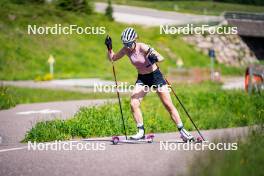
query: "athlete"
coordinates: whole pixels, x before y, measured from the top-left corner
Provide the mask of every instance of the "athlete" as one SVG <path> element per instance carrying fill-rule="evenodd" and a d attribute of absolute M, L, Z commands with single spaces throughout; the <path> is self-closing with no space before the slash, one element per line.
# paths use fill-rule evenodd
<path fill-rule="evenodd" d="M 116 61 L 126 55 L 128 56 L 131 62 L 135 67 L 137 69 L 138 75 L 135 85 L 131 95 L 131 102 L 130 100 L 131 109 L 134 119 L 137 125 L 138 131 L 135 135 L 131 136 L 130 135 L 130 139 L 137 140 L 145 138 L 145 131 L 143 121 L 142 112 L 141 114 L 140 104 L 143 98 L 148 92 L 146 88 L 154 88 L 163 104 L 169 113 L 173 121 L 175 122 L 183 140 L 189 141 L 194 140 L 193 136 L 187 131 L 185 129 L 182 122 L 178 112 L 172 102 L 168 87 L 166 82 L 156 63 L 163 60 L 163 57 L 156 51 L 152 48 L 145 44 L 137 42 L 138 36 L 136 32 L 133 28 L 129 27 L 124 30 L 121 35 L 121 39 L 123 44 L 123 48 L 119 52 L 115 53 L 112 49 L 112 42 L 110 37 L 106 37 L 105 43 L 108 48 L 108 56 L 110 61 Z"/>

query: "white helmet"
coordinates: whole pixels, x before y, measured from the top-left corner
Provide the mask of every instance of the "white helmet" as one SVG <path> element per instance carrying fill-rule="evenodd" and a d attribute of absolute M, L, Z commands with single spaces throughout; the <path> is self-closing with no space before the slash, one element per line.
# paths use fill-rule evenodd
<path fill-rule="evenodd" d="M 136 37 L 137 39 L 137 34 L 133 28 L 129 27 L 127 28 L 123 31 L 121 35 L 121 39 L 123 43 L 128 43 L 134 41 L 135 41 Z"/>

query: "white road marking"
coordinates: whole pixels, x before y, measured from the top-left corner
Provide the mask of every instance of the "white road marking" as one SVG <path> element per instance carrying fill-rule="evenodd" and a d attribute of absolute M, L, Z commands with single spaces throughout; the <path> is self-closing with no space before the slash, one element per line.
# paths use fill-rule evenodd
<path fill-rule="evenodd" d="M 42 110 L 34 111 L 35 110 L 31 111 L 17 112 L 16 114 L 20 115 L 24 115 L 37 114 L 48 114 L 57 113 L 61 113 L 61 111 L 59 110 L 45 109 Z"/>
<path fill-rule="evenodd" d="M 28 148 L 26 146 L 24 147 L 20 147 L 14 148 L 4 149 L 0 150 L 0 154 L 2 152 L 13 151 L 20 150 Z"/>
<path fill-rule="evenodd" d="M 0 150 L 0 154 L 2 152 L 6 152 L 19 150 L 28 149 L 28 143 L 27 146 L 19 147 L 9 148 Z M 65 143 L 69 143 L 72 142 L 70 143 L 82 142 L 82 140 L 74 140 L 70 141 L 60 141 Z M 41 144 L 47 145 L 57 143 L 55 142 L 45 142 Z"/>

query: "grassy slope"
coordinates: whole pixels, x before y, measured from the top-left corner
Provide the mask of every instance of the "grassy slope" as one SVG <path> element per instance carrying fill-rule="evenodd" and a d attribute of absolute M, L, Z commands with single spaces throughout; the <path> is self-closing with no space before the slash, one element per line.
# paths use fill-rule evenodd
<path fill-rule="evenodd" d="M 254 124 L 262 118 L 264 112 L 263 95 L 256 95 L 248 96 L 244 91 L 224 91 L 220 89 L 218 85 L 206 84 L 200 84 L 202 85 L 188 86 L 177 86 L 176 91 L 178 95 L 194 120 L 198 127 L 202 129 L 222 128 L 229 127 L 242 126 Z M 65 121 L 59 120 L 48 121 L 39 123 L 28 132 L 25 138 L 25 141 L 31 140 L 32 141 L 47 141 L 69 139 L 73 137 L 83 137 L 104 136 L 119 135 L 123 134 L 118 103 L 113 105 L 108 105 L 98 108 L 81 108 L 74 118 Z M 149 94 L 143 101 L 141 106 L 144 118 L 144 122 L 147 132 L 147 133 L 152 132 L 171 132 L 176 131 L 176 126 L 171 120 L 168 113 L 164 108 L 158 97 L 154 94 Z M 136 128 L 130 109 L 129 101 L 126 98 L 122 103 L 124 116 L 126 121 L 126 126 L 129 134 L 135 133 Z M 195 130 L 183 111 L 176 99 L 173 97 L 174 103 L 180 112 L 181 116 L 186 128 L 190 130 Z"/>
<path fill-rule="evenodd" d="M 158 1 L 144 0 L 112 0 L 112 2 L 117 4 L 128 5 L 145 7 L 158 9 L 163 10 L 174 11 L 186 13 L 203 14 L 215 15 L 219 15 L 225 11 L 235 11 L 254 12 L 254 13 L 258 12 L 260 13 L 264 11 L 264 6 L 260 6 L 246 5 L 227 3 L 223 3 L 208 1 L 170 1 L 162 0 Z M 107 0 L 96 0 L 102 2 L 107 2 Z"/>
<path fill-rule="evenodd" d="M 105 26 L 107 31 L 113 38 L 113 45 L 115 50 L 121 48 L 120 35 L 121 31 L 127 26 L 113 22 L 108 22 L 104 16 L 99 14 L 89 15 L 79 14 L 58 10 L 52 6 L 24 5 L 19 5 L 2 2 L 0 12 L 1 13 L 0 20 L 0 79 L 5 80 L 33 79 L 40 75 L 42 76 L 48 72 L 48 68 L 47 59 L 51 53 L 56 59 L 55 68 L 55 78 L 62 78 L 98 77 L 105 79 L 113 79 L 111 67 L 106 57 L 104 42 L 105 35 L 27 35 L 27 25 L 52 26 L 55 24 L 62 24 L 62 26 L 67 26 L 71 24 L 76 24 L 79 26 Z M 169 66 L 174 67 L 176 58 L 181 57 L 184 61 L 186 67 L 209 67 L 208 57 L 194 50 L 193 47 L 183 42 L 180 37 L 172 36 L 163 36 L 159 34 L 159 29 L 155 28 L 143 28 L 138 26 L 134 26 L 138 32 L 140 37 L 140 41 L 150 44 L 163 54 L 167 60 L 161 65 L 166 71 Z M 133 82 L 135 81 L 136 71 L 130 63 L 127 57 L 117 62 L 117 71 L 118 79 Z M 229 72 L 237 74 L 242 72 L 242 69 L 236 70 L 221 66 L 224 74 Z M 15 21 L 9 18 L 10 15 L 16 15 Z"/>

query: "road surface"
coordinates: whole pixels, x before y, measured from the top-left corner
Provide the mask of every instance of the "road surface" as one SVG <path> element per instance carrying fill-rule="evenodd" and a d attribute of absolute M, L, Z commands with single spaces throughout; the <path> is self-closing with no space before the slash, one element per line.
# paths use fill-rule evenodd
<path fill-rule="evenodd" d="M 80 92 L 83 93 L 89 93 L 94 92 L 94 86 L 97 85 L 104 85 L 106 86 L 115 85 L 115 83 L 111 81 L 102 80 L 96 79 L 65 79 L 63 80 L 57 80 L 47 81 L 37 82 L 29 80 L 11 81 L 0 81 L 3 85 L 9 86 L 24 87 L 32 88 L 49 89 Z M 228 90 L 239 89 L 243 90 L 244 88 L 244 77 L 241 76 L 237 77 L 222 77 L 222 83 L 223 81 L 222 89 Z M 119 84 L 125 84 L 125 82 L 119 82 Z M 128 93 L 126 92 L 120 92 L 123 93 Z"/>
<path fill-rule="evenodd" d="M 89 79 L 64 79 L 60 80 L 42 81 L 26 80 L 8 81 L 0 80 L 0 84 L 2 84 L 8 86 L 25 87 L 32 88 L 51 89 L 57 90 L 72 91 L 85 93 L 89 93 L 94 92 L 94 88 L 101 85 L 104 86 L 111 86 L 115 85 L 115 82 L 106 80 L 102 80 L 98 78 L 91 78 Z"/>
<path fill-rule="evenodd" d="M 113 15 L 115 19 L 115 21 L 128 24 L 137 24 L 145 26 L 151 26 L 170 25 L 174 25 L 195 24 L 199 23 L 203 24 L 207 24 L 210 22 L 219 22 L 223 20 L 223 17 L 217 16 L 199 15 L 180 13 L 176 12 L 164 11 L 154 9 L 122 5 L 113 5 L 113 11 L 114 11 Z M 97 2 L 96 4 L 95 2 L 95 10 L 100 13 L 105 13 L 105 9 L 108 5 L 105 3 L 101 3 Z"/>
<path fill-rule="evenodd" d="M 72 117 L 78 111 L 80 107 L 87 106 L 96 106 L 101 105 L 107 102 L 112 102 L 117 100 L 110 99 L 108 100 L 89 100 L 67 101 L 60 102 L 42 103 L 26 104 L 18 105 L 15 107 L 8 110 L 0 110 L 0 131 L 1 141 L 0 146 L 4 146 L 8 145 L 17 144 L 23 139 L 26 132 L 31 129 L 31 127 L 39 121 L 52 119 L 57 118 L 65 119 Z"/>
<path fill-rule="evenodd" d="M 167 133 L 165 134 L 156 134 L 155 143 L 149 144 L 129 144 L 113 145 L 108 141 L 102 141 L 98 140 L 93 142 L 85 141 L 80 141 L 79 143 L 92 146 L 104 144 L 104 150 L 80 150 L 75 149 L 70 151 L 60 150 L 55 151 L 53 150 L 42 151 L 38 150 L 34 151 L 27 148 L 26 144 L 21 144 L 17 146 L 0 147 L 0 175 L 7 175 L 11 176 L 22 175 L 33 176 L 37 175 L 70 176 L 74 175 L 83 176 L 87 176 L 91 175 L 96 176 L 103 175 L 112 176 L 136 176 L 140 175 L 145 176 L 176 175 L 185 174 L 189 166 L 196 157 L 203 159 L 203 151 L 193 151 L 175 150 L 172 146 L 170 150 L 160 150 L 160 145 L 159 141 L 164 141 L 176 138 L 176 133 Z M 224 136 L 234 137 L 233 139 L 239 135 L 245 135 L 247 132 L 247 128 L 236 128 L 234 129 L 222 129 L 218 130 L 202 131 L 205 137 L 210 140 Z M 103 138 L 107 140 L 111 138 Z M 94 149 L 98 149 L 95 146 Z"/>
<path fill-rule="evenodd" d="M 66 144 L 72 143 L 77 144 L 88 145 L 88 150 L 78 150 L 78 148 L 73 148 L 73 150 L 53 150 L 49 147 L 46 151 L 41 148 L 38 150 L 29 150 L 27 144 L 18 142 L 22 140 L 25 134 L 37 121 L 58 118 L 68 118 L 73 116 L 78 110 L 80 106 L 88 106 L 101 105 L 108 100 L 88 100 L 86 101 L 74 101 L 64 102 L 42 103 L 19 105 L 9 110 L 4 110 L 0 111 L 0 133 L 1 137 L 0 152 L 0 175 L 11 176 L 23 175 L 32 176 L 38 175 L 42 176 L 47 175 L 60 175 L 67 176 L 73 175 L 84 176 L 91 175 L 95 176 L 100 175 L 130 175 L 143 175 L 141 176 L 149 175 L 153 176 L 157 175 L 175 175 L 184 174 L 188 169 L 188 167 L 195 157 L 204 152 L 200 151 L 192 151 L 174 150 L 175 144 L 169 144 L 174 146 L 168 150 L 160 149 L 161 146 L 160 141 L 165 141 L 179 138 L 179 133 L 173 133 L 155 134 L 154 144 L 128 144 L 112 145 L 110 141 L 111 137 L 93 139 L 95 141 L 88 141 L 92 139 L 79 139 L 74 141 L 65 141 Z M 223 129 L 204 131 L 202 132 L 207 140 L 211 141 L 214 139 L 220 139 L 224 136 L 236 141 L 237 137 L 247 135 L 248 128 L 244 128 Z M 103 145 L 103 150 L 97 147 Z M 47 143 L 44 145 L 54 144 L 54 143 Z M 197 136 L 196 132 L 191 133 Z"/>

